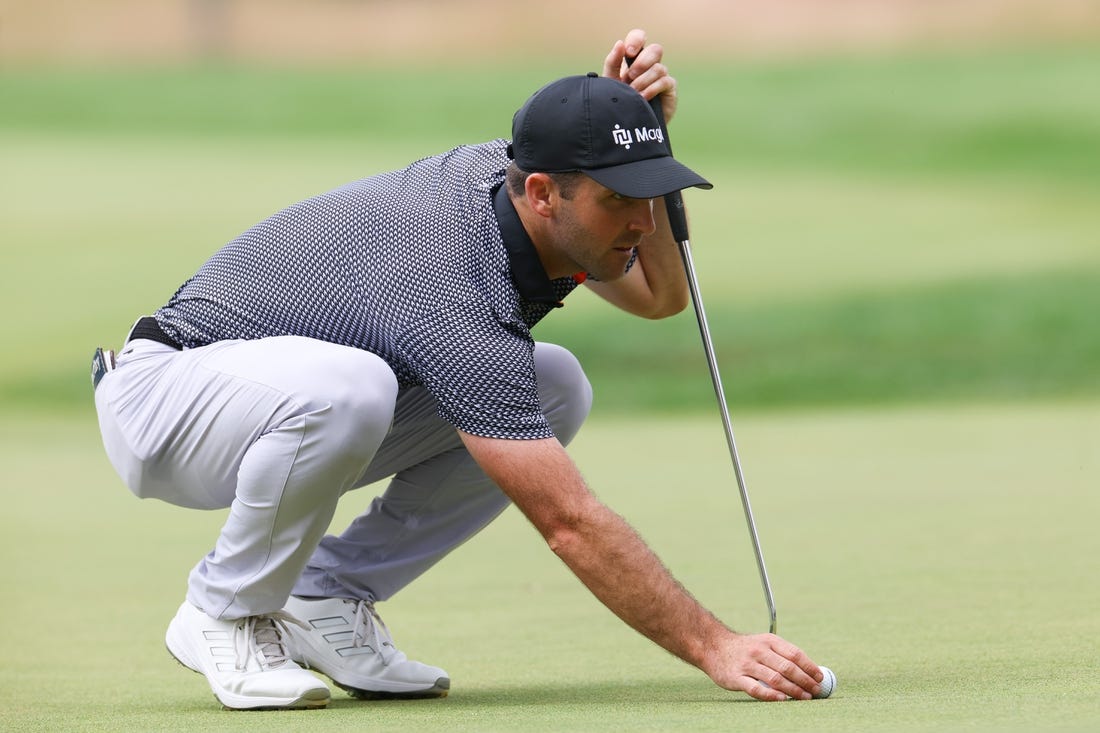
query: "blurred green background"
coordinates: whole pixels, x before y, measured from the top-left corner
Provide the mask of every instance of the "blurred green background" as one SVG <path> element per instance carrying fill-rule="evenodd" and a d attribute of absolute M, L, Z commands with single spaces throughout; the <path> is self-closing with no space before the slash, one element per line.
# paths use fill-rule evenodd
<path fill-rule="evenodd" d="M 221 715 L 198 678 L 186 677 L 168 661 L 159 642 L 193 562 L 210 547 L 222 517 L 133 500 L 110 469 L 98 443 L 87 370 L 93 347 L 118 344 L 135 318 L 155 310 L 215 249 L 257 221 L 300 199 L 454 146 L 509 134 L 511 114 L 545 80 L 598 68 L 611 42 L 636 25 L 664 44 L 682 96 L 671 131 L 677 156 L 717 184 L 712 192 L 687 192 L 696 265 L 780 605 L 780 630 L 840 674 L 839 698 L 810 706 L 742 706 L 602 613 L 513 511 L 391 603 L 404 649 L 449 668 L 460 683 L 443 706 L 353 707 L 341 698 L 324 715 L 293 718 L 302 729 L 333 730 L 371 720 L 381 729 L 727 730 L 731 725 L 768 730 L 1091 730 L 1099 723 L 1097 477 L 1100 467 L 1100 97 L 1100 7 L 1085 0 L 682 1 L 601 7 L 565 0 L 552 6 L 482 1 L 104 0 L 0 1 L 0 311 L 1 582 L 11 616 L 0 638 L 10 660 L 0 672 L 0 727 L 12 730 L 268 730 L 286 718 Z M 651 323 L 629 318 L 581 291 L 534 331 L 577 352 L 597 390 L 593 418 L 572 449 L 599 493 L 631 520 L 698 597 L 743 629 L 761 626 L 760 597 L 693 314 Z M 356 494 L 343 503 L 337 523 L 351 519 L 367 499 Z"/>
<path fill-rule="evenodd" d="M 731 402 L 752 407 L 898 403 L 930 400 L 1072 398 L 1100 393 L 1100 206 L 1100 95 L 1088 93 L 1100 76 L 1100 46 L 1082 41 L 909 45 L 874 53 L 843 46 L 810 54 L 749 54 L 734 40 L 669 49 L 669 62 L 681 82 L 682 105 L 672 127 L 677 155 L 718 184 L 713 192 L 688 192 L 696 264 Z M 94 64 L 9 62 L 0 73 L 0 149 L 6 259 L 1 339 L 7 346 L 0 386 L 0 405 L 60 409 L 88 403 L 85 363 L 92 346 L 117 344 L 135 317 L 153 310 L 216 248 L 259 219 L 299 199 L 462 143 L 509 135 L 511 113 L 546 80 L 598 66 L 609 43 L 627 29 L 615 26 L 588 49 L 523 54 L 507 62 L 466 50 L 443 61 L 416 53 L 340 64 L 234 56 L 226 38 L 212 57 L 98 61 Z M 641 322 L 597 306 L 581 295 L 537 329 L 536 336 L 570 345 L 588 366 L 603 411 L 706 409 L 714 404 L 691 312 L 660 323 Z M 212 8 L 247 10 L 249 3 L 205 3 Z"/>

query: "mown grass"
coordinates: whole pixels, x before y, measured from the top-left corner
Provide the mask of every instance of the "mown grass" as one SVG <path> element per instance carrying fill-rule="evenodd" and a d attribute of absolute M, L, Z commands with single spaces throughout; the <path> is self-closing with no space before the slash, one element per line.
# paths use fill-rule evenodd
<path fill-rule="evenodd" d="M 677 154 L 720 183 L 715 192 L 690 196 L 697 263 L 779 608 L 779 631 L 838 672 L 841 691 L 829 702 L 757 706 L 662 653 L 600 608 L 512 511 L 382 609 L 406 652 L 449 669 L 456 685 L 447 701 L 365 706 L 337 694 L 331 709 L 314 713 L 237 715 L 219 710 L 202 679 L 177 667 L 162 649 L 164 627 L 183 595 L 187 571 L 212 545 L 223 516 L 133 500 L 113 474 L 100 448 L 85 370 L 92 346 L 117 342 L 134 317 L 154 309 L 220 244 L 265 215 L 302 197 L 458 143 L 506 134 L 511 112 L 534 86 L 571 68 L 479 69 L 474 86 L 438 70 L 322 71 L 244 69 L 3 71 L 0 75 L 0 231 L 5 253 L 0 324 L 0 456 L 6 468 L 0 523 L 0 585 L 6 589 L 0 717 L 3 730 L 605 730 L 1090 730 L 1097 726 L 1098 549 L 1095 531 L 1100 350 L 1095 322 L 1100 291 L 1096 170 L 1100 98 L 1087 93 L 1100 65 L 1095 49 L 1041 49 L 1024 52 L 752 64 L 677 64 L 684 100 L 674 131 Z M 714 415 L 610 416 L 616 409 L 714 409 L 692 314 L 660 322 L 634 322 L 579 294 L 535 334 L 563 341 L 580 354 L 597 386 L 595 415 L 570 449 L 598 494 L 631 521 L 690 590 L 739 629 L 762 630 L 767 622 L 720 427 Z M 369 502 L 370 490 L 345 497 L 334 530 Z"/>
<path fill-rule="evenodd" d="M 747 306 L 726 305 L 718 298 L 707 315 L 728 400 L 740 406 L 777 407 L 941 401 L 1059 398 L 1100 394 L 1100 270 L 1052 272 L 1026 276 L 949 283 L 886 294 L 862 294 L 817 300 Z M 713 406 L 714 398 L 693 313 L 657 322 L 645 322 L 603 309 L 587 309 L 582 313 L 552 318 L 534 330 L 536 338 L 566 345 L 579 357 L 596 389 L 598 407 L 607 412 L 700 409 Z M 88 400 L 87 375 L 70 364 L 45 364 L 18 379 L 0 381 L 0 404 L 61 408 Z"/>
<path fill-rule="evenodd" d="M 1100 392 L 1100 336 L 1093 324 L 1100 273 L 1100 213 L 1100 98 L 1080 92 L 1100 71 L 1100 51 L 1077 48 L 766 63 L 680 64 L 682 103 L 673 131 L 678 155 L 719 183 L 715 191 L 688 195 L 703 291 L 731 399 L 743 405 L 875 403 L 939 399 L 1059 397 Z M 92 346 L 115 341 L 135 317 L 156 308 L 213 250 L 255 221 L 295 200 L 456 144 L 507 135 L 512 112 L 530 91 L 562 69 L 471 67 L 454 73 L 485 82 L 472 86 L 426 69 L 374 69 L 367 71 L 205 67 L 186 69 L 8 70 L 0 74 L 0 149 L 5 159 L 3 237 L 9 264 L 0 303 L 14 316 L 0 327 L 0 336 L 15 347 L 0 378 L 0 404 L 65 408 L 86 400 L 85 359 Z M 576 298 L 576 303 L 538 327 L 537 337 L 565 341 L 581 353 L 605 409 L 704 409 L 713 404 L 691 313 L 657 324 L 635 322 Z"/>
<path fill-rule="evenodd" d="M 1100 269 L 957 281 L 886 293 L 860 294 L 774 304 L 731 306 L 720 300 L 706 314 L 730 402 L 753 407 L 1037 398 L 1081 396 L 1100 393 L 1100 334 L 1095 317 L 1100 311 Z M 584 363 L 591 379 L 598 384 L 598 403 L 610 410 L 670 410 L 699 407 L 714 399 L 693 313 L 650 324 L 596 310 L 578 319 L 549 321 L 537 335 L 571 347 Z"/>
<path fill-rule="evenodd" d="M 1094 47 L 1078 46 L 923 53 L 885 57 L 853 56 L 779 62 L 672 60 L 681 83 L 682 104 L 673 132 L 678 154 L 729 164 L 929 174 L 982 174 L 1100 185 L 1100 164 L 1088 153 L 1100 149 L 1100 98 L 1085 92 L 1100 73 L 1100 55 Z M 415 141 L 430 148 L 433 141 L 456 144 L 510 134 L 511 114 L 536 87 L 560 75 L 588 71 L 591 59 L 575 59 L 551 65 L 480 66 L 470 61 L 445 74 L 429 67 L 329 68 L 324 69 L 233 67 L 8 70 L 0 73 L 0 128 L 60 133 L 188 135 L 306 137 Z M 456 83 L 456 77 L 479 83 Z"/>
<path fill-rule="evenodd" d="M 194 512 L 132 498 L 108 466 L 88 407 L 76 418 L 20 412 L 0 415 L 0 450 L 9 487 L 0 516 L 0 582 L 6 590 L 0 673 L 0 729 L 7 731 L 335 731 L 339 730 L 554 731 L 1030 731 L 1093 730 L 1100 721 L 1098 646 L 1100 549 L 1093 525 L 1100 503 L 1095 487 L 1100 455 L 1094 450 L 1100 415 L 1094 403 L 737 414 L 735 424 L 779 612 L 779 632 L 838 673 L 840 688 L 829 701 L 767 705 L 718 689 L 703 674 L 666 654 L 619 622 L 574 579 L 514 509 L 380 609 L 404 652 L 447 669 L 455 683 L 449 699 L 403 703 L 358 703 L 337 690 L 329 710 L 301 713 L 232 713 L 220 710 L 203 678 L 178 666 L 163 649 L 163 630 L 183 597 L 188 569 L 211 548 L 225 512 Z M 570 448 L 598 495 L 633 523 L 679 579 L 705 604 L 741 631 L 765 631 L 767 617 L 719 424 L 713 416 L 676 415 L 660 419 L 593 419 Z M 336 532 L 367 504 L 375 492 L 364 488 L 342 498 Z"/>

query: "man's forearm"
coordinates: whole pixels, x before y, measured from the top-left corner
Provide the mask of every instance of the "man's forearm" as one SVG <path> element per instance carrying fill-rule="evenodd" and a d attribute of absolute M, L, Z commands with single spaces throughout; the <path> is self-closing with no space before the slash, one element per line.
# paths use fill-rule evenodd
<path fill-rule="evenodd" d="M 639 260 L 650 289 L 665 306 L 665 315 L 678 313 L 687 305 L 689 294 L 687 280 L 678 245 L 671 230 L 665 199 L 661 198 L 653 201 L 656 230 L 638 248 Z"/>
<path fill-rule="evenodd" d="M 541 533 L 551 547 L 592 593 L 622 620 L 676 656 L 700 668 L 717 684 L 727 689 L 742 690 L 759 699 L 776 701 L 795 697 L 808 700 L 818 690 L 822 672 L 799 648 L 772 634 L 743 635 L 732 632 L 701 606 L 675 579 L 629 525 L 592 495 L 563 447 L 554 439 L 526 441 L 491 439 L 460 433 L 471 455 Z"/>
<path fill-rule="evenodd" d="M 728 633 L 727 629 L 688 593 L 625 520 L 597 501 L 587 521 L 549 540 L 551 548 L 598 599 L 627 624 L 671 653 L 687 662 L 705 670 L 706 650 L 718 635 Z"/>
<path fill-rule="evenodd" d="M 651 319 L 665 318 L 681 312 L 689 303 L 689 290 L 678 244 L 673 238 L 669 224 L 666 206 L 663 199 L 657 199 L 653 201 L 656 230 L 638 245 L 638 258 L 631 270 L 619 279 L 606 282 L 587 280 L 588 286 L 600 296 L 629 313 Z"/>
<path fill-rule="evenodd" d="M 706 649 L 728 630 L 681 586 L 626 521 L 595 498 L 558 441 L 499 441 L 463 436 L 474 457 L 539 530 L 551 548 L 591 592 L 623 621 L 679 658 L 705 670 Z"/>

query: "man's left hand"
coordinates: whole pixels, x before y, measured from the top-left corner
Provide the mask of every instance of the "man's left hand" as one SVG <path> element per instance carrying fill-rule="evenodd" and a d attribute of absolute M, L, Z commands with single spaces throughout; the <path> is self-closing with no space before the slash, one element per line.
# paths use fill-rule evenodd
<path fill-rule="evenodd" d="M 669 75 L 667 67 L 661 62 L 663 55 L 663 47 L 657 43 L 647 44 L 645 30 L 635 29 L 629 32 L 624 40 L 617 40 L 604 61 L 603 76 L 617 79 L 633 87 L 648 101 L 660 95 L 662 109 L 666 122 L 671 120 L 675 112 L 677 104 L 677 89 L 676 80 Z M 630 65 L 626 63 L 627 59 L 632 59 Z"/>

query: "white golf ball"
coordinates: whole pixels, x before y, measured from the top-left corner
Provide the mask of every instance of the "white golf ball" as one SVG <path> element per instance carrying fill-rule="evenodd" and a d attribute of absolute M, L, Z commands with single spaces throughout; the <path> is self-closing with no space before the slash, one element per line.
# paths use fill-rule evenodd
<path fill-rule="evenodd" d="M 830 697 L 835 691 L 838 683 L 836 676 L 831 669 L 823 666 L 819 666 L 824 676 L 820 685 L 822 690 L 815 696 L 815 699 L 822 699 Z"/>

